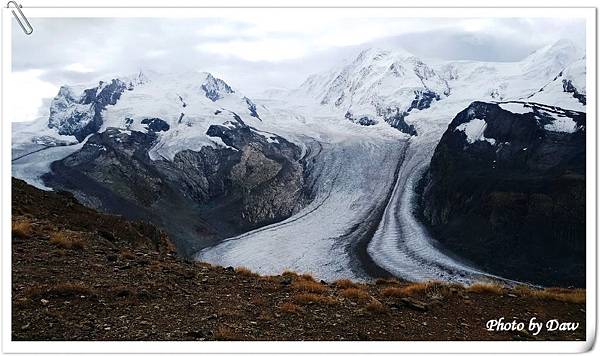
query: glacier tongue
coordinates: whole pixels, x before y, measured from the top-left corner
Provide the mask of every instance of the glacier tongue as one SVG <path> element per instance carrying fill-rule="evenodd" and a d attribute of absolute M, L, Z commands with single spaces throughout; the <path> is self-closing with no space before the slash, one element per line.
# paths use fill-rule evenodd
<path fill-rule="evenodd" d="M 329 280 L 344 278 L 365 279 L 369 277 L 361 268 L 360 262 L 350 260 L 348 250 L 354 239 L 345 237 L 353 226 L 364 223 L 364 219 L 374 209 L 385 202 L 385 197 L 394 184 L 394 170 L 401 161 L 402 148 L 407 142 L 400 140 L 375 140 L 368 136 L 335 143 L 320 142 L 309 139 L 305 144 L 309 147 L 307 161 L 315 160 L 310 178 L 316 194 L 312 203 L 296 214 L 286 220 L 225 241 L 211 248 L 207 248 L 196 255 L 197 259 L 223 265 L 244 266 L 263 274 L 278 274 L 287 269 L 314 274 L 318 278 Z"/>

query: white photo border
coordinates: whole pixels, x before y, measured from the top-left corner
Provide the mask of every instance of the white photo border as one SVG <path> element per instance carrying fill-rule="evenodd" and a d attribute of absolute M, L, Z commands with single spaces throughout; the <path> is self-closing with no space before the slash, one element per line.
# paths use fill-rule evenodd
<path fill-rule="evenodd" d="M 0 243 L 2 248 L 2 353 L 9 353 L 253 353 L 476 353 L 530 353 L 585 352 L 593 347 L 596 332 L 597 214 L 597 187 L 596 58 L 596 8 L 397 8 L 393 7 L 375 8 L 364 7 L 356 8 L 261 7 L 227 8 L 220 7 L 188 8 L 110 8 L 106 7 L 82 8 L 58 8 L 26 7 L 26 17 L 200 17 L 272 16 L 281 11 L 294 11 L 297 16 L 393 17 L 401 18 L 414 17 L 576 17 L 586 19 L 586 80 L 587 94 L 586 157 L 586 331 L 586 341 L 434 341 L 369 341 L 285 342 L 273 341 L 259 342 L 213 341 L 191 342 L 152 342 L 136 341 L 116 342 L 94 341 L 69 342 L 47 341 L 11 341 L 11 332 L 11 194 L 11 132 L 10 103 L 5 100 L 7 91 L 11 89 L 11 12 L 7 8 L 2 9 L 2 88 L 0 132 L 1 136 L 2 226 Z M 276 1 L 261 1 L 272 5 L 277 6 Z M 244 7 L 243 0 L 234 2 Z M 60 3 L 75 3 L 72 1 L 56 1 Z M 154 1 L 150 4 L 166 5 Z M 109 5 L 116 2 L 106 1 Z"/>

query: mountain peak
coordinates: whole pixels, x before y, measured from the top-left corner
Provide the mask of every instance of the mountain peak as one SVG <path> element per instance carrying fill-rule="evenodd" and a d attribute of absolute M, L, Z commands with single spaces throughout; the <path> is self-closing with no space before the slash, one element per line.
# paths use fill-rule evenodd
<path fill-rule="evenodd" d="M 573 57 L 577 58 L 581 56 L 584 52 L 577 44 L 572 41 L 568 39 L 562 39 L 541 48 L 540 51 L 543 55 L 548 56 L 560 56 L 566 54 L 573 54 Z"/>
<path fill-rule="evenodd" d="M 560 39 L 560 40 L 544 46 L 535 51 L 522 61 L 526 63 L 537 64 L 544 61 L 559 61 L 563 66 L 571 62 L 580 57 L 584 54 L 584 51 L 572 41 L 568 39 Z"/>
<path fill-rule="evenodd" d="M 354 61 L 357 65 L 358 63 L 375 62 L 380 61 L 387 58 L 392 58 L 392 57 L 396 59 L 401 58 L 414 57 L 414 55 L 405 50 L 401 48 L 397 48 L 391 49 L 379 47 L 371 47 L 363 49 L 359 52 Z"/>
<path fill-rule="evenodd" d="M 137 73 L 128 75 L 126 76 L 116 78 L 121 81 L 128 84 L 129 88 L 132 88 L 138 85 L 146 84 L 152 80 L 149 78 L 154 78 L 155 76 L 151 71 L 149 76 L 146 71 L 140 69 Z"/>
<path fill-rule="evenodd" d="M 567 67 L 571 63 L 581 57 L 584 53 L 573 41 L 566 39 L 562 39 L 540 48 L 527 57 L 521 62 L 526 76 L 530 77 L 542 75 L 546 76 L 551 75 L 556 75 Z"/>
<path fill-rule="evenodd" d="M 223 96 L 227 94 L 231 94 L 235 92 L 226 82 L 218 78 L 215 78 L 212 74 L 208 73 L 202 73 L 206 75 L 204 82 L 201 87 L 204 90 L 206 97 L 214 102 L 224 97 Z"/>
<path fill-rule="evenodd" d="M 564 38 L 558 40 L 549 46 L 551 47 L 549 48 L 576 48 L 578 47 L 572 40 Z"/>
<path fill-rule="evenodd" d="M 367 48 L 361 51 L 360 52 L 357 57 L 356 56 L 355 62 L 360 62 L 368 60 L 370 61 L 373 60 L 379 60 L 386 57 L 390 55 L 391 51 L 384 49 L 376 47 L 371 47 L 373 48 Z"/>
<path fill-rule="evenodd" d="M 149 81 L 149 77 L 145 74 L 145 72 L 140 69 L 138 73 L 135 77 L 136 82 L 140 83 L 144 83 Z"/>

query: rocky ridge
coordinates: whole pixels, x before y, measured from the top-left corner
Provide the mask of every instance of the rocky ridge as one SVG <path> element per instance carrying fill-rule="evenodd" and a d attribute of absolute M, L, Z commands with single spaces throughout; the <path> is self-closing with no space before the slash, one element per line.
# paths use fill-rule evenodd
<path fill-rule="evenodd" d="M 286 218 L 302 207 L 309 198 L 304 187 L 304 168 L 298 148 L 281 137 L 267 140 L 260 132 L 236 122 L 228 122 L 226 126 L 212 125 L 207 132 L 209 136 L 219 138 L 227 145 L 228 149 L 218 149 L 206 146 L 198 151 L 186 150 L 177 153 L 173 160 L 150 160 L 148 151 L 156 145 L 157 135 L 155 126 L 165 130 L 168 125 L 156 118 L 149 124 L 146 132 L 109 128 L 88 138 L 80 150 L 61 160 L 51 163 L 51 173 L 44 176 L 45 183 L 55 189 L 71 191 L 83 202 L 104 211 L 122 214 L 131 218 L 140 218 L 152 220 L 172 234 L 182 255 L 187 256 L 219 239 Z"/>
<path fill-rule="evenodd" d="M 436 148 L 423 183 L 422 215 L 436 237 L 445 247 L 485 269 L 500 275 L 541 284 L 585 286 L 585 113 L 526 102 L 487 103 L 476 101 L 454 118 Z"/>

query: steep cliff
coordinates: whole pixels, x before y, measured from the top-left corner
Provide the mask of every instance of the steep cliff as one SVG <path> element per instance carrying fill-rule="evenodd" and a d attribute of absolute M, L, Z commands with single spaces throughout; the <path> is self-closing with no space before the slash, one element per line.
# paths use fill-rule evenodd
<path fill-rule="evenodd" d="M 453 119 L 435 150 L 428 173 L 424 179 L 421 212 L 437 239 L 452 251 L 471 260 L 485 269 L 505 276 L 543 284 L 585 285 L 585 113 L 530 103 L 515 102 L 501 103 L 474 102 Z"/>

